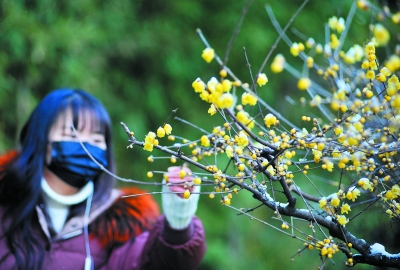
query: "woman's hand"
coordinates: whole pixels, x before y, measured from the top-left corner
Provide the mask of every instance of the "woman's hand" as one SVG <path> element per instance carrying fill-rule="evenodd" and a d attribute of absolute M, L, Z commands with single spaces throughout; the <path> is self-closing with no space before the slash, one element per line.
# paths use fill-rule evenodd
<path fill-rule="evenodd" d="M 193 190 L 194 185 L 193 182 L 194 177 L 192 176 L 192 172 L 188 167 L 184 166 L 180 167 L 181 166 L 173 166 L 168 168 L 168 172 L 166 175 L 166 179 L 169 184 L 169 189 L 173 192 L 180 192 L 176 194 L 183 199 L 184 197 L 184 191 L 188 189 L 191 193 Z"/>
<path fill-rule="evenodd" d="M 190 169 L 185 166 L 179 167 L 177 166 L 169 167 L 164 180 L 165 185 L 162 188 L 162 205 L 165 216 L 172 229 L 180 230 L 188 227 L 196 211 L 199 198 L 200 186 L 193 183 L 194 178 Z M 171 192 L 177 193 L 173 195 Z"/>

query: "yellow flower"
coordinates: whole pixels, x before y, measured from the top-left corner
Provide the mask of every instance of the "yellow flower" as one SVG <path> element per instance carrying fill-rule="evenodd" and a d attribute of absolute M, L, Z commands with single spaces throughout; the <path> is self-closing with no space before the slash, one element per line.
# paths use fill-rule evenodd
<path fill-rule="evenodd" d="M 274 73 L 279 73 L 283 71 L 285 63 L 285 59 L 283 55 L 281 54 L 277 54 L 279 55 L 276 55 L 271 65 L 271 71 Z"/>
<path fill-rule="evenodd" d="M 369 42 L 365 47 L 365 53 L 366 55 L 375 54 L 375 46 L 374 42 Z"/>
<path fill-rule="evenodd" d="M 225 152 L 228 157 L 231 158 L 233 157 L 233 147 L 229 145 L 229 146 L 226 147 Z"/>
<path fill-rule="evenodd" d="M 378 44 L 378 46 L 384 46 L 389 42 L 390 38 L 390 34 L 386 28 L 382 25 L 378 23 L 373 28 L 373 34 Z"/>
<path fill-rule="evenodd" d="M 224 92 L 229 92 L 231 90 L 232 86 L 232 82 L 226 79 L 224 80 L 223 80 L 222 84 L 222 88 Z"/>
<path fill-rule="evenodd" d="M 332 206 L 337 207 L 338 207 L 340 203 L 340 199 L 338 197 L 334 197 L 334 199 L 333 197 L 330 203 Z"/>
<path fill-rule="evenodd" d="M 267 114 L 264 118 L 264 121 L 265 125 L 269 128 L 271 125 L 275 125 L 277 122 L 277 118 L 272 114 L 271 113 Z"/>
<path fill-rule="evenodd" d="M 371 5 L 367 2 L 369 1 L 363 0 L 358 0 L 357 3 L 357 7 L 365 11 L 369 9 L 369 5 Z"/>
<path fill-rule="evenodd" d="M 153 144 L 151 143 L 145 143 L 143 149 L 150 152 L 153 150 Z"/>
<path fill-rule="evenodd" d="M 347 224 L 349 220 L 343 215 L 338 215 L 337 218 L 338 223 L 342 225 L 343 225 Z"/>
<path fill-rule="evenodd" d="M 211 104 L 210 108 L 208 109 L 208 113 L 211 115 L 213 115 L 217 113 L 217 110 L 214 104 Z"/>
<path fill-rule="evenodd" d="M 372 192 L 374 188 L 372 184 L 371 183 L 368 178 L 362 178 L 358 181 L 358 185 L 362 187 L 365 190 L 370 190 Z"/>
<path fill-rule="evenodd" d="M 193 183 L 196 185 L 200 185 L 202 182 L 201 178 L 200 177 L 196 177 L 193 179 Z"/>
<path fill-rule="evenodd" d="M 223 76 L 223 78 L 227 76 L 227 70 L 223 68 L 224 69 L 221 69 L 219 73 L 222 78 Z"/>
<path fill-rule="evenodd" d="M 290 53 L 294 56 L 297 57 L 299 54 L 301 50 L 300 51 L 299 44 L 295 42 L 294 42 L 291 47 L 290 49 Z"/>
<path fill-rule="evenodd" d="M 326 170 L 329 170 L 327 171 L 332 172 L 334 167 L 334 164 L 332 162 L 328 161 L 327 160 L 325 164 L 326 166 Z"/>
<path fill-rule="evenodd" d="M 308 68 L 312 68 L 314 64 L 314 59 L 311 57 L 307 57 L 307 64 Z"/>
<path fill-rule="evenodd" d="M 183 197 L 184 199 L 188 199 L 190 196 L 190 192 L 187 188 L 184 192 Z"/>
<path fill-rule="evenodd" d="M 346 193 L 346 197 L 348 200 L 352 200 L 354 202 L 360 194 L 360 193 L 359 189 L 355 188 L 353 190 L 349 191 Z"/>
<path fill-rule="evenodd" d="M 390 199 L 388 200 L 393 200 L 397 198 L 397 196 L 390 190 L 388 190 L 385 194 L 385 198 Z"/>
<path fill-rule="evenodd" d="M 164 137 L 166 133 L 165 132 L 164 128 L 160 127 L 157 129 L 157 136 L 160 138 Z"/>
<path fill-rule="evenodd" d="M 192 84 L 193 89 L 194 87 L 195 92 L 200 93 L 205 90 L 205 83 L 199 78 L 197 78 Z"/>
<path fill-rule="evenodd" d="M 375 72 L 372 70 L 368 70 L 366 74 L 366 78 L 372 80 L 375 78 Z"/>
<path fill-rule="evenodd" d="M 171 125 L 167 124 L 165 124 L 163 128 L 166 134 L 166 135 L 170 135 L 172 131 L 172 129 Z"/>
<path fill-rule="evenodd" d="M 207 48 L 203 50 L 202 54 L 202 58 L 208 63 L 209 63 L 214 59 L 215 55 L 214 49 L 210 48 Z"/>
<path fill-rule="evenodd" d="M 392 186 L 392 189 L 391 189 L 394 194 L 398 196 L 400 196 L 400 188 L 398 184 L 394 184 L 396 185 Z"/>
<path fill-rule="evenodd" d="M 239 110 L 236 116 L 239 122 L 243 123 L 245 125 L 250 129 L 254 128 L 254 122 L 252 118 L 250 117 L 248 113 L 243 110 Z"/>
<path fill-rule="evenodd" d="M 231 108 L 233 106 L 234 102 L 234 98 L 232 94 L 228 93 L 224 93 L 218 98 L 215 104 L 218 108 L 224 109 L 227 108 Z"/>
<path fill-rule="evenodd" d="M 268 82 L 268 79 L 265 73 L 260 73 L 257 78 L 257 83 L 260 87 L 264 85 Z"/>
<path fill-rule="evenodd" d="M 179 174 L 180 179 L 182 179 L 187 175 L 185 170 L 181 170 L 180 169 Z"/>
<path fill-rule="evenodd" d="M 248 138 L 246 134 L 245 135 L 244 131 L 240 131 L 238 135 L 236 137 L 235 135 L 235 140 L 238 146 L 242 147 L 246 147 L 247 146 L 249 142 L 248 143 Z"/>
<path fill-rule="evenodd" d="M 201 141 L 201 145 L 206 147 L 210 146 L 210 142 L 209 138 L 205 135 L 203 135 L 200 140 Z"/>
<path fill-rule="evenodd" d="M 239 171 L 243 171 L 245 169 L 245 165 L 242 163 L 238 165 L 238 169 Z"/>
<path fill-rule="evenodd" d="M 243 105 L 245 105 L 250 104 L 248 105 L 253 106 L 257 104 L 257 99 L 258 101 L 257 97 L 251 94 L 247 93 L 243 93 L 241 100 Z"/>
<path fill-rule="evenodd" d="M 327 199 L 324 197 L 320 200 L 319 201 L 319 206 L 321 209 L 325 209 L 327 203 Z"/>
<path fill-rule="evenodd" d="M 317 164 L 319 162 L 322 156 L 322 151 L 316 150 L 317 149 L 312 149 L 312 152 L 314 156 L 314 160 Z"/>
<path fill-rule="evenodd" d="M 312 84 L 310 79 L 305 77 L 304 77 L 299 80 L 297 85 L 300 90 L 304 90 L 308 89 L 311 85 Z"/>
<path fill-rule="evenodd" d="M 156 138 L 156 134 L 153 132 L 149 132 L 145 137 L 144 150 L 152 152 L 151 151 L 153 150 L 153 146 L 157 140 L 154 138 Z"/>
<path fill-rule="evenodd" d="M 341 214 L 348 214 L 349 211 L 351 211 L 351 208 L 349 204 L 346 203 L 342 205 L 341 210 Z"/>
<path fill-rule="evenodd" d="M 331 34 L 331 39 L 330 46 L 332 49 L 336 49 L 340 44 L 340 41 L 335 34 Z"/>

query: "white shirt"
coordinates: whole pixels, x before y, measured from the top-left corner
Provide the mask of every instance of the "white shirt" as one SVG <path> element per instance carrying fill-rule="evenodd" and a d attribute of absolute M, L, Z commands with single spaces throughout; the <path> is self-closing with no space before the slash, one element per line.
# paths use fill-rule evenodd
<path fill-rule="evenodd" d="M 44 200 L 47 207 L 47 211 L 50 217 L 55 231 L 59 233 L 63 228 L 68 215 L 70 206 L 80 203 L 89 197 L 89 195 L 93 193 L 94 189 L 94 185 L 92 181 L 89 182 L 76 193 L 72 195 L 61 195 L 54 191 L 48 184 L 46 180 L 43 177 L 42 180 L 41 185 L 44 192 Z"/>

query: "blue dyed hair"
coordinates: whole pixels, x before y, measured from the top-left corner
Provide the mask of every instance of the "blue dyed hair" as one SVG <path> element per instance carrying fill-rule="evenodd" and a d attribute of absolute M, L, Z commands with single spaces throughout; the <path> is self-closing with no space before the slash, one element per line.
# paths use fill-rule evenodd
<path fill-rule="evenodd" d="M 18 265 L 18 269 L 40 269 L 45 247 L 40 246 L 40 242 L 30 234 L 31 227 L 38 223 L 35 206 L 42 203 L 42 196 L 41 181 L 43 173 L 43 168 L 46 164 L 46 157 L 49 133 L 56 120 L 68 109 L 72 110 L 73 123 L 75 127 L 81 127 L 88 123 L 77 123 L 84 118 L 79 117 L 84 112 L 89 112 L 93 117 L 90 127 L 99 127 L 104 135 L 107 146 L 108 162 L 108 170 L 114 172 L 114 162 L 112 152 L 112 145 L 111 122 L 107 112 L 99 100 L 82 90 L 65 88 L 54 91 L 45 96 L 32 113 L 20 133 L 20 148 L 19 155 L 15 162 L 3 171 L 3 177 L 0 182 L 0 203 L 6 206 L 6 211 L 2 222 L 8 246 L 15 257 Z M 115 179 L 104 173 L 95 183 L 95 189 L 93 199 L 93 205 L 100 204 L 110 196 Z M 84 202 L 70 210 L 73 215 L 84 212 Z M 0 263 L 5 258 L 0 258 Z"/>

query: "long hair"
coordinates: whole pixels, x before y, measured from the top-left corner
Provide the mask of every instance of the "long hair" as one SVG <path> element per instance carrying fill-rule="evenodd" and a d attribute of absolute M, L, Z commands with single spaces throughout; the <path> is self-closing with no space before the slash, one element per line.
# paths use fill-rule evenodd
<path fill-rule="evenodd" d="M 92 123 L 91 127 L 100 126 L 101 130 L 105 137 L 107 148 L 108 170 L 114 172 L 114 162 L 112 145 L 111 122 L 108 114 L 99 100 L 80 89 L 59 89 L 45 96 L 32 113 L 20 133 L 20 144 L 18 157 L 10 164 L 2 168 L 0 183 L 0 203 L 5 209 L 2 224 L 5 238 L 11 253 L 15 258 L 19 269 L 41 269 L 44 253 L 44 248 L 32 232 L 32 228 L 38 225 L 35 206 L 43 202 L 41 184 L 43 169 L 46 164 L 46 155 L 48 147 L 48 136 L 54 122 L 68 109 L 72 110 L 72 120 L 75 127 L 81 127 L 88 123 L 79 123 L 82 113 L 89 112 L 96 123 Z M 104 173 L 95 182 L 93 201 L 94 207 L 109 198 L 115 179 Z M 70 210 L 77 214 L 83 213 L 85 208 L 83 202 Z M 0 263 L 6 258 L 0 258 Z"/>

